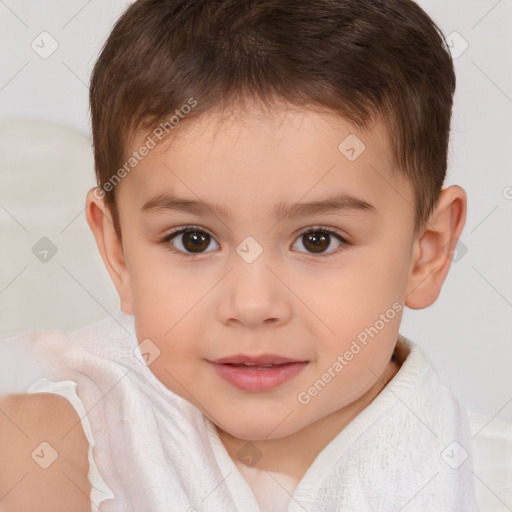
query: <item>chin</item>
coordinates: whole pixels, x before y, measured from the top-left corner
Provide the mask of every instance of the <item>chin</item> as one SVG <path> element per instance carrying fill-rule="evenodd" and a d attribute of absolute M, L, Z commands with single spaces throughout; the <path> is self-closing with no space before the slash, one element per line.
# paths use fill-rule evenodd
<path fill-rule="evenodd" d="M 296 424 L 296 418 L 292 425 L 288 421 L 295 415 L 291 414 L 286 418 L 286 414 L 277 416 L 273 415 L 265 415 L 262 413 L 253 415 L 244 415 L 244 417 L 234 419 L 232 415 L 227 422 L 222 424 L 220 428 L 235 438 L 248 441 L 260 441 L 284 438 L 295 433 L 303 427 Z M 285 417 L 287 421 L 283 421 Z"/>

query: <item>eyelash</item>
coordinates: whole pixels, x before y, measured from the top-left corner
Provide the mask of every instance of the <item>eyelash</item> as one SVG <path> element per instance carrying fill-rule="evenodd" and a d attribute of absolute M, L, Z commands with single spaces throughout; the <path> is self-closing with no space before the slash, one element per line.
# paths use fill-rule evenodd
<path fill-rule="evenodd" d="M 175 229 L 162 238 L 159 243 L 163 244 L 166 249 L 182 257 L 189 258 L 209 252 L 211 251 L 208 251 L 201 253 L 186 253 L 175 248 L 170 242 L 175 236 L 188 232 L 197 232 L 204 233 L 213 238 L 209 233 L 199 226 L 193 225 L 187 225 Z M 331 229 L 323 227 L 311 227 L 299 234 L 298 239 L 303 236 L 312 233 L 319 233 L 331 235 L 338 239 L 343 244 L 337 249 L 326 254 L 319 253 L 318 256 L 322 258 L 326 258 L 337 254 L 347 249 L 351 244 L 335 231 Z M 315 255 L 315 253 L 306 253 L 306 254 Z"/>

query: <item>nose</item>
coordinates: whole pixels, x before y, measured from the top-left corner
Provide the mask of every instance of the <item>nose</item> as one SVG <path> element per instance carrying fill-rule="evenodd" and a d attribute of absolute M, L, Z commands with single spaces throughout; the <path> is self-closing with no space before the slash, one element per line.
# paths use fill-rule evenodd
<path fill-rule="evenodd" d="M 232 271 L 226 276 L 221 293 L 218 311 L 219 320 L 226 325 L 253 328 L 258 328 L 267 325 L 278 326 L 286 324 L 290 319 L 292 312 L 292 295 L 280 277 L 276 265 L 269 262 L 267 258 L 262 255 L 255 261 L 250 264 L 242 260 L 236 263 Z"/>

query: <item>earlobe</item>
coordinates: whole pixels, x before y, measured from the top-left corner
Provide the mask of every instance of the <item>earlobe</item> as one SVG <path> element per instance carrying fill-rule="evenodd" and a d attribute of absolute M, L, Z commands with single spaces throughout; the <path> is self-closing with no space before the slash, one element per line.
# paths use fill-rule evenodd
<path fill-rule="evenodd" d="M 450 267 L 453 254 L 458 240 L 465 224 L 467 208 L 467 197 L 465 191 L 460 187 L 455 185 L 442 190 L 437 207 L 430 217 L 428 222 L 423 231 L 414 242 L 408 286 L 404 304 L 411 309 L 423 309 L 433 304 L 438 297 Z"/>
<path fill-rule="evenodd" d="M 98 192 L 99 189 L 95 187 L 88 192 L 86 200 L 86 218 L 89 226 L 95 238 L 98 249 L 109 274 L 118 293 L 121 304 L 121 310 L 127 314 L 133 314 L 133 305 L 131 285 L 124 255 L 122 243 L 115 231 L 110 213 L 103 199 Z"/>

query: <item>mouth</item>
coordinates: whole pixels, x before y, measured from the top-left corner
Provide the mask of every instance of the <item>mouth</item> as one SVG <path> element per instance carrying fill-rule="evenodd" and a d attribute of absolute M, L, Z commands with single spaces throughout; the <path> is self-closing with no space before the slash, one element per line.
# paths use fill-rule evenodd
<path fill-rule="evenodd" d="M 274 355 L 266 355 L 254 357 L 240 355 L 214 360 L 209 362 L 220 377 L 239 389 L 246 391 L 258 392 L 273 389 L 279 386 L 302 372 L 307 365 L 308 361 L 295 360 Z"/>
<path fill-rule="evenodd" d="M 262 368 L 274 368 L 278 366 L 282 366 L 286 364 L 292 364 L 290 363 L 278 363 L 280 364 L 274 363 L 263 364 L 241 363 L 223 363 L 231 366 L 244 367 L 255 369 Z"/>
<path fill-rule="evenodd" d="M 269 354 L 266 354 L 257 356 L 235 355 L 210 361 L 209 362 L 216 364 L 234 364 L 232 365 L 242 364 L 247 366 L 260 365 L 258 366 L 275 365 L 298 362 L 305 362 L 293 359 L 292 359 L 277 355 Z"/>

